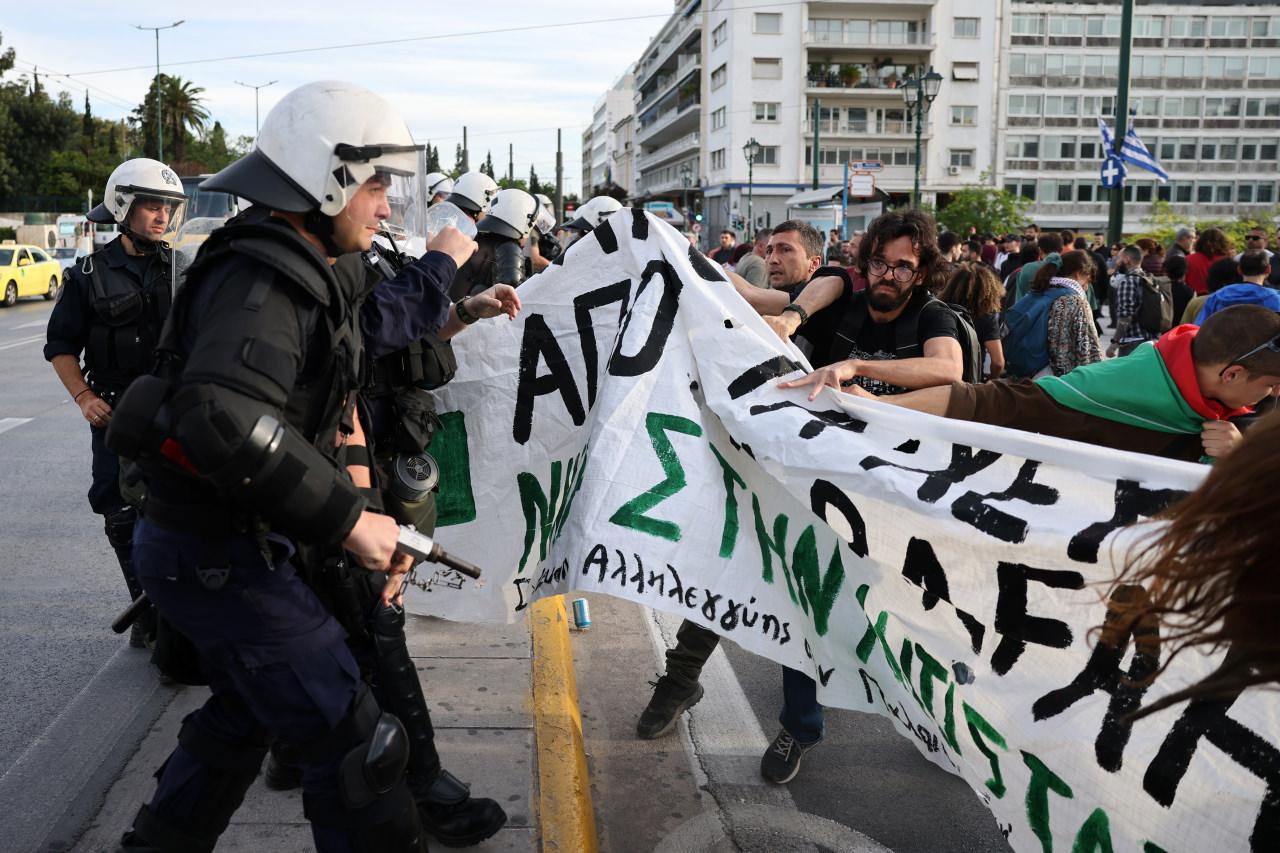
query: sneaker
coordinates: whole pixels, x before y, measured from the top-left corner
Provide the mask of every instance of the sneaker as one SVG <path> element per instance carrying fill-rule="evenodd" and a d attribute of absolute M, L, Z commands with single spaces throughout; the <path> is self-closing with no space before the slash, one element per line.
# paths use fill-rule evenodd
<path fill-rule="evenodd" d="M 804 754 L 817 745 L 817 741 L 806 745 L 798 742 L 783 728 L 775 738 L 761 760 L 760 772 L 765 779 L 776 784 L 785 784 L 791 781 L 797 774 Z"/>
<path fill-rule="evenodd" d="M 637 736 L 642 739 L 655 739 L 666 735 L 673 730 L 681 713 L 694 706 L 704 696 L 704 689 L 701 684 L 696 682 L 690 687 L 681 687 L 673 682 L 668 676 L 664 675 L 655 682 L 650 682 L 655 688 L 649 703 L 640 716 L 636 727 Z"/>

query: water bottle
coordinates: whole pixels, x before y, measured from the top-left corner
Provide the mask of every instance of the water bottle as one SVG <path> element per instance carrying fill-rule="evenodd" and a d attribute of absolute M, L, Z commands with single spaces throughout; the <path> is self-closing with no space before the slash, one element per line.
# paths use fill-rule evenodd
<path fill-rule="evenodd" d="M 475 239 L 477 232 L 475 222 L 468 215 L 455 205 L 447 201 L 442 201 L 430 207 L 425 217 L 424 228 L 428 243 L 438 233 L 446 227 L 453 226 L 470 238 Z"/>

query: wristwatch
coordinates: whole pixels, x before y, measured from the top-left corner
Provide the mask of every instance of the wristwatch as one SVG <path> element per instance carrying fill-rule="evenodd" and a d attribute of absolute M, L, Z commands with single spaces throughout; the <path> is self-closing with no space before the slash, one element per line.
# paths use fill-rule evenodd
<path fill-rule="evenodd" d="M 800 319 L 800 325 L 802 325 L 809 320 L 809 316 L 808 312 L 800 306 L 794 303 L 790 303 L 782 309 L 782 312 L 791 311 L 797 314 Z"/>

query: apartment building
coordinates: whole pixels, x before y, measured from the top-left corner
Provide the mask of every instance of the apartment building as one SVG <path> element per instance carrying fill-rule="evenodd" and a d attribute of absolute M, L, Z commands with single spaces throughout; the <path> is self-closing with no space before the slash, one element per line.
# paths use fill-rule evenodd
<path fill-rule="evenodd" d="M 1032 200 L 1031 216 L 1047 225 L 1098 228 L 1108 217 L 1099 177 L 1102 154 L 1097 116 L 1113 125 L 1118 77 L 1120 10 L 1119 2 L 1020 0 L 832 0 L 740 8 L 725 0 L 677 0 L 672 14 L 635 63 L 635 201 L 701 199 L 706 227 L 748 230 L 797 214 L 796 196 L 817 185 L 833 191 L 840 186 L 846 162 L 880 161 L 875 185 L 892 205 L 908 203 L 916 175 L 916 126 L 904 84 L 931 69 L 942 76 L 937 95 L 921 125 L 919 170 L 923 201 L 941 206 L 961 187 L 980 183 L 1007 188 Z M 1138 169 L 1130 169 L 1126 226 L 1137 230 L 1157 198 L 1198 217 L 1262 211 L 1276 207 L 1280 162 L 1280 4 L 1224 1 L 1178 4 L 1137 1 L 1130 100 L 1139 134 L 1173 177 L 1165 186 Z M 831 224 L 832 211 L 798 211 L 818 224 Z M 760 146 L 750 167 L 743 150 L 751 139 Z"/>
<path fill-rule="evenodd" d="M 626 135 L 630 134 L 631 126 L 628 121 L 633 115 L 635 95 L 633 73 L 629 67 L 595 103 L 591 124 L 582 134 L 582 196 L 584 200 L 607 186 L 620 186 L 629 193 L 634 191 L 633 178 L 634 171 L 629 162 L 623 164 L 628 173 L 627 183 L 619 179 L 618 164 L 630 141 L 620 138 L 619 131 Z"/>

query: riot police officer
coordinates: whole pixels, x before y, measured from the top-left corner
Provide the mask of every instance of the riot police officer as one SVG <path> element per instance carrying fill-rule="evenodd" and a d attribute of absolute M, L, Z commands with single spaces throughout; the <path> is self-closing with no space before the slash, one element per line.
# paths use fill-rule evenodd
<path fill-rule="evenodd" d="M 296 545 L 338 543 L 368 570 L 405 572 L 411 561 L 395 554 L 398 526 L 391 517 L 368 511 L 365 497 L 335 462 L 341 437 L 351 432 L 349 399 L 357 383 L 356 299 L 331 268 L 337 257 L 369 249 L 379 222 L 390 214 L 385 192 L 391 175 L 413 173 L 417 149 L 403 120 L 387 102 L 353 83 L 323 82 L 302 86 L 281 99 L 264 120 L 253 151 L 205 182 L 207 187 L 246 198 L 272 213 L 259 221 L 223 226 L 201 248 L 164 331 L 159 374 L 136 382 L 122 399 L 107 440 L 147 464 L 148 497 L 135 534 L 134 563 L 140 582 L 164 618 L 191 641 L 213 692 L 208 702 L 185 719 L 177 746 L 160 770 L 155 793 L 122 841 L 124 850 L 211 851 L 256 775 L 271 738 L 290 743 L 303 761 L 304 809 L 319 851 L 420 851 L 424 846 L 417 810 L 403 780 L 408 744 L 403 725 L 373 698 L 336 621 L 288 560 Z"/>
<path fill-rule="evenodd" d="M 499 189 L 495 181 L 487 175 L 478 171 L 468 171 L 461 175 L 454 183 L 453 189 L 447 200 L 462 210 L 474 220 L 478 220 L 488 208 Z"/>
<path fill-rule="evenodd" d="M 426 190 L 426 196 L 429 206 L 447 199 L 454 190 L 454 181 L 446 174 L 439 172 L 430 172 L 421 179 Z"/>
<path fill-rule="evenodd" d="M 543 271 L 561 254 L 561 248 L 553 235 L 556 224 L 552 200 L 544 194 L 538 192 L 535 196 L 538 201 L 539 209 L 534 224 L 534 230 L 530 238 L 526 242 L 524 248 L 526 278 Z"/>
<path fill-rule="evenodd" d="M 494 197 L 486 213 L 477 223 L 477 251 L 458 272 L 450 291 L 452 297 L 456 300 L 478 293 L 500 282 L 517 287 L 524 279 L 524 260 L 521 245 L 529 236 L 539 211 L 536 199 L 526 191 L 516 188 L 500 190 Z"/>
<path fill-rule="evenodd" d="M 587 202 L 577 209 L 575 218 L 565 223 L 563 227 L 567 230 L 575 233 L 574 242 L 592 231 L 612 215 L 622 208 L 621 202 L 609 196 L 597 196 L 591 198 Z"/>
<path fill-rule="evenodd" d="M 137 510 L 121 492 L 119 459 L 104 444 L 104 435 L 119 395 L 139 376 L 153 368 L 155 347 L 172 301 L 176 260 L 163 237 L 177 229 L 185 198 L 180 180 L 163 162 L 139 157 L 120 164 L 109 177 L 102 202 L 86 215 L 94 223 L 119 225 L 119 236 L 66 271 L 56 304 L 49 319 L 44 355 L 91 427 L 92 479 L 88 497 L 92 510 L 103 517 L 106 535 L 121 567 L 131 601 L 142 593 L 131 564 L 132 539 Z M 148 608 L 133 624 L 130 644 L 139 648 L 154 637 L 154 615 Z"/>

